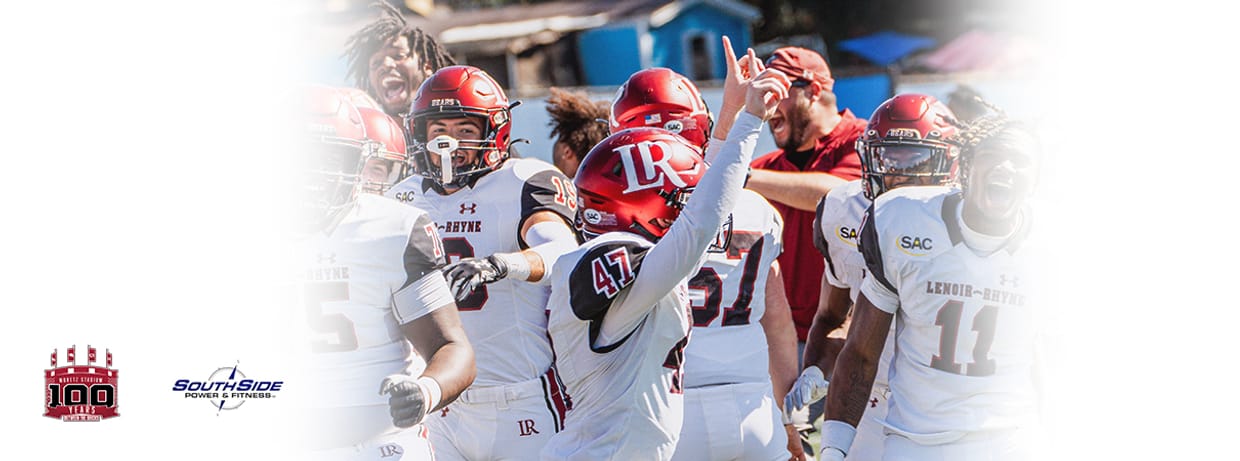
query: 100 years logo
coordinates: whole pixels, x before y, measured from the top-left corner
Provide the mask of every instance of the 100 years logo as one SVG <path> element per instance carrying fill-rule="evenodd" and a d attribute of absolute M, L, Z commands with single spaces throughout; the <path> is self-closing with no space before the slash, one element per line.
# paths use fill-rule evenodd
<path fill-rule="evenodd" d="M 45 411 L 44 416 L 68 422 L 98 421 L 119 416 L 117 400 L 119 371 L 112 368 L 113 354 L 105 349 L 105 366 L 96 366 L 96 348 L 87 345 L 87 364 L 83 366 L 76 365 L 76 346 L 69 347 L 66 352 L 67 365 L 58 367 L 57 349 L 52 351 L 50 359 L 51 368 L 45 371 Z"/>

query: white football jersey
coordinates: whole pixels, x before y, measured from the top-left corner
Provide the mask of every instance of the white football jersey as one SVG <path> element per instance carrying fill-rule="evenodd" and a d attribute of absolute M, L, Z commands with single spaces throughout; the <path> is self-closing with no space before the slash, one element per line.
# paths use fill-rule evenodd
<path fill-rule="evenodd" d="M 552 270 L 551 314 L 547 329 L 557 349 L 557 367 L 573 402 L 563 430 L 552 437 L 542 452 L 542 459 L 596 460 L 601 459 L 671 459 L 682 428 L 684 405 L 682 371 L 691 322 L 686 281 L 701 268 L 706 252 L 730 212 L 735 209 L 762 121 L 750 114 L 741 113 L 719 153 L 716 163 L 705 173 L 677 219 L 655 245 L 629 232 L 612 232 L 601 235 L 558 259 Z"/>
<path fill-rule="evenodd" d="M 1032 421 L 1036 402 L 1033 369 L 1036 332 L 1041 329 L 1042 316 L 1034 302 L 1036 281 L 1027 263 L 1037 253 L 1028 234 L 1032 214 L 1023 209 L 1021 225 L 999 250 L 983 255 L 968 246 L 960 214 L 961 192 L 942 186 L 904 187 L 883 194 L 874 203 L 862 228 L 861 246 L 870 271 L 861 291 L 880 309 L 895 314 L 897 344 L 889 379 L 892 394 L 886 425 L 895 432 L 923 444 L 950 443 L 972 432 L 1022 427 Z"/>
<path fill-rule="evenodd" d="M 575 189 L 570 181 L 551 165 L 535 159 L 509 159 L 497 170 L 480 177 L 472 187 L 466 187 L 450 195 L 441 195 L 432 183 L 416 175 L 393 187 L 386 195 L 426 211 L 437 224 L 450 263 L 465 258 L 520 251 L 528 247 L 520 235 L 521 224 L 534 212 L 548 210 L 559 213 L 571 227 L 576 205 Z M 477 375 L 473 385 L 483 387 L 520 382 L 537 378 L 547 371 L 554 359 L 546 331 L 549 287 L 511 279 L 506 279 L 481 286 L 466 298 L 457 302 L 462 324 L 475 351 Z"/>
<path fill-rule="evenodd" d="M 425 212 L 376 195 L 362 194 L 336 225 L 303 241 L 305 273 L 300 287 L 299 310 L 304 313 L 304 331 L 311 341 L 307 366 L 312 378 L 307 385 L 315 387 L 314 405 L 325 407 L 387 405 L 387 397 L 378 394 L 379 383 L 388 375 L 423 366 L 398 327 L 429 313 L 440 306 L 402 306 L 403 312 L 413 312 L 398 320 L 394 312 L 395 293 L 427 274 L 436 273 L 445 263 L 444 252 L 439 243 L 435 225 Z"/>
<path fill-rule="evenodd" d="M 687 347 L 684 380 L 686 388 L 723 384 L 770 382 L 768 349 L 765 332 L 759 322 L 765 313 L 765 288 L 771 265 L 781 251 L 782 219 L 776 210 L 763 198 L 755 192 L 743 190 L 731 219 L 731 237 L 724 252 L 709 252 L 703 266 L 688 284 L 693 317 L 693 339 Z"/>
<path fill-rule="evenodd" d="M 544 458 L 563 459 L 670 459 L 682 425 L 683 409 L 682 364 L 690 326 L 687 291 L 683 281 L 670 293 L 663 297 L 632 332 L 613 344 L 597 344 L 604 317 L 613 305 L 618 305 L 632 292 L 629 288 L 643 267 L 642 262 L 653 244 L 633 234 L 613 232 L 598 237 L 560 258 L 553 271 L 551 310 L 549 332 L 558 351 L 557 367 L 574 404 L 565 421 L 565 430 L 554 436 L 544 449 Z"/>
<path fill-rule="evenodd" d="M 825 259 L 825 277 L 832 286 L 849 290 L 850 299 L 856 300 L 867 271 L 864 258 L 859 248 L 859 238 L 862 221 L 872 201 L 864 195 L 863 180 L 854 180 L 831 190 L 819 203 L 816 213 L 814 229 L 814 244 Z M 887 386 L 889 369 L 894 351 L 894 323 L 880 357 L 874 385 L 881 388 Z"/>
<path fill-rule="evenodd" d="M 816 247 L 825 259 L 825 274 L 829 283 L 836 287 L 850 290 L 850 296 L 854 301 L 857 297 L 866 268 L 864 259 L 859 250 L 859 237 L 862 219 L 871 202 L 864 194 L 862 180 L 855 180 L 833 189 L 820 200 L 816 214 L 814 241 Z"/>

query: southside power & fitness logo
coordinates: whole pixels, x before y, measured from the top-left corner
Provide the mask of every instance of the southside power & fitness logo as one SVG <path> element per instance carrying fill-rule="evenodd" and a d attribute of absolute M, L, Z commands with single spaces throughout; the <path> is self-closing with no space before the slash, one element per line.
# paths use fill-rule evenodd
<path fill-rule="evenodd" d="M 177 379 L 172 386 L 172 392 L 184 392 L 184 398 L 208 400 L 217 411 L 217 416 L 220 411 L 237 409 L 249 399 L 274 399 L 283 386 L 284 381 L 270 381 L 249 379 L 236 365 L 229 367 L 221 367 L 215 370 L 205 381 L 189 379 Z"/>

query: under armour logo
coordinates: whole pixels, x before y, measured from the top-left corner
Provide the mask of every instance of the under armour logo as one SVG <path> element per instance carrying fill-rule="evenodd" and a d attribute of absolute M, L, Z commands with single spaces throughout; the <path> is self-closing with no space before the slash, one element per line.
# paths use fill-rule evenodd
<path fill-rule="evenodd" d="M 319 253 L 317 256 L 317 263 L 321 265 L 324 264 L 336 264 L 336 256 L 334 252 L 332 253 Z"/>
<path fill-rule="evenodd" d="M 871 409 L 872 408 L 876 407 L 878 403 L 878 399 L 877 398 L 873 398 L 869 401 Z"/>
<path fill-rule="evenodd" d="M 541 433 L 535 429 L 535 421 L 531 419 L 527 419 L 523 420 L 519 420 L 518 423 L 520 431 L 520 436 L 528 436 Z"/>
<path fill-rule="evenodd" d="M 446 417 L 449 411 L 449 409 L 450 408 L 446 407 L 441 410 L 441 417 Z"/>
<path fill-rule="evenodd" d="M 401 446 L 396 444 L 385 444 L 387 445 L 380 446 L 379 449 L 381 456 L 385 458 L 395 456 L 399 457 L 403 454 L 403 450 Z"/>
<path fill-rule="evenodd" d="M 1019 283 L 1019 278 L 1015 276 L 1009 276 L 1005 274 L 1000 274 L 1000 284 L 1003 286 L 1010 286 L 1014 288 L 1018 287 Z"/>
<path fill-rule="evenodd" d="M 471 203 L 467 207 L 465 203 L 460 203 L 460 214 L 464 214 L 468 211 L 469 214 L 476 214 L 477 203 Z"/>

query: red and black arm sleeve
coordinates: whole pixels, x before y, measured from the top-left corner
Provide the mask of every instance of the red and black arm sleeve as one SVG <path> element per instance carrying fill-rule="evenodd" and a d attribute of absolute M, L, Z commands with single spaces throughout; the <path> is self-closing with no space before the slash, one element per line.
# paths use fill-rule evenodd
<path fill-rule="evenodd" d="M 426 214 L 422 214 L 415 220 L 402 256 L 406 279 L 401 288 L 407 287 L 427 274 L 440 269 L 446 265 L 446 259 L 442 241 L 439 236 L 436 225 Z"/>
<path fill-rule="evenodd" d="M 559 171 L 549 169 L 538 172 L 526 179 L 523 185 L 521 196 L 521 211 L 518 229 L 523 226 L 525 222 L 531 215 L 543 211 L 551 211 L 560 216 L 571 229 L 573 229 L 577 204 L 576 199 L 576 190 L 571 181 Z M 518 235 L 518 242 L 522 249 L 529 248 L 522 235 Z"/>
<path fill-rule="evenodd" d="M 599 348 L 594 347 L 604 318 L 617 296 L 624 290 L 631 286 L 640 270 L 648 248 L 634 242 L 608 242 L 591 249 L 574 266 L 569 276 L 569 302 L 574 314 L 578 319 L 590 322 L 590 338 L 591 348 L 598 352 L 606 352 L 624 343 L 623 339 L 614 344 Z"/>

